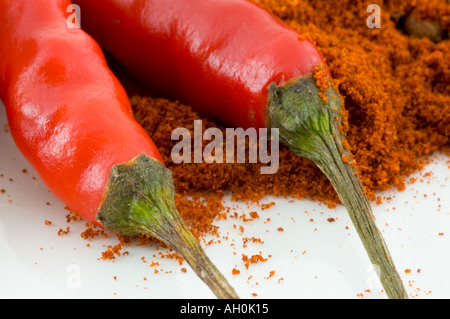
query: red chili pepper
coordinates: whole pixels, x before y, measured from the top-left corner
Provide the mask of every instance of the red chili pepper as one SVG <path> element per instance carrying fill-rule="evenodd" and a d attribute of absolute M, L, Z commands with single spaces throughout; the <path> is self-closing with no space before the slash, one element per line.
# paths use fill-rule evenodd
<path fill-rule="evenodd" d="M 280 84 L 292 78 L 311 73 L 314 67 L 323 61 L 321 56 L 309 40 L 301 38 L 299 34 L 282 24 L 274 17 L 252 3 L 246 1 L 232 0 L 211 1 L 197 0 L 180 0 L 166 1 L 162 0 L 132 1 L 108 0 L 93 1 L 89 0 L 75 0 L 81 6 L 82 18 L 82 27 L 97 39 L 105 50 L 110 52 L 134 75 L 145 83 L 158 94 L 192 105 L 205 116 L 223 123 L 237 127 L 266 127 L 268 87 L 272 82 Z"/>
<path fill-rule="evenodd" d="M 338 128 L 341 120 L 339 95 L 329 83 L 327 68 L 319 52 L 308 39 L 285 26 L 276 18 L 255 4 L 245 0 L 94 0 L 76 0 L 82 11 L 82 26 L 108 51 L 136 77 L 145 83 L 159 95 L 178 100 L 190 105 L 203 115 L 224 124 L 242 128 L 268 126 L 279 129 L 281 142 L 299 155 L 314 161 L 329 178 L 350 215 L 372 261 L 380 270 L 380 277 L 388 295 L 393 298 L 408 298 L 382 237 L 374 222 L 370 206 L 351 163 L 341 161 L 343 156 L 350 158 L 349 151 L 342 146 L 342 135 Z M 321 68 L 323 73 L 319 82 L 317 74 L 312 74 L 316 67 Z"/>
<path fill-rule="evenodd" d="M 120 83 L 108 68 L 101 49 L 93 39 L 80 29 L 67 27 L 67 11 L 70 1 L 60 0 L 32 1 L 26 0 L 1 0 L 0 8 L 0 96 L 5 105 L 12 135 L 18 147 L 53 193 L 78 214 L 90 221 L 109 229 L 125 235 L 148 234 L 162 240 L 181 254 L 219 297 L 236 297 L 234 291 L 206 257 L 200 246 L 187 229 L 174 204 L 175 193 L 171 173 L 162 163 L 162 159 L 154 144 L 140 125 L 134 120 L 127 94 Z"/>

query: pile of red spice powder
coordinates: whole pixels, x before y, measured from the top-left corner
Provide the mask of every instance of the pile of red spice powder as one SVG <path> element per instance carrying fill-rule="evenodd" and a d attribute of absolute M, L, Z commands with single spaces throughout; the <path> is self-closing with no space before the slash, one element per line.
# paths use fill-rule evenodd
<path fill-rule="evenodd" d="M 344 125 L 347 132 L 346 138 L 368 196 L 372 200 L 377 199 L 376 192 L 396 187 L 399 191 L 404 189 L 408 176 L 424 166 L 428 156 L 439 150 L 447 152 L 450 132 L 450 43 L 446 38 L 450 29 L 450 7 L 445 0 L 413 1 L 385 1 L 381 3 L 381 29 L 371 29 L 366 26 L 367 12 L 367 3 L 363 1 L 269 0 L 254 1 L 274 14 L 289 26 L 311 39 L 322 54 L 339 89 L 345 110 Z M 173 129 L 180 127 L 188 128 L 193 136 L 194 119 L 202 119 L 205 128 L 217 127 L 225 131 L 224 127 L 199 116 L 190 106 L 161 98 L 147 96 L 136 90 L 136 86 L 128 86 L 129 94 L 140 93 L 131 99 L 135 117 L 150 135 L 159 149 L 168 168 L 172 170 L 178 195 L 177 202 L 179 210 L 197 235 L 215 230 L 211 223 L 226 211 L 221 198 L 230 193 L 233 199 L 256 203 L 267 195 L 288 197 L 298 199 L 307 198 L 323 202 L 331 206 L 339 203 L 336 193 L 327 179 L 312 162 L 297 156 L 282 146 L 280 150 L 280 164 L 278 172 L 272 175 L 260 175 L 260 164 L 185 164 L 173 164 L 170 156 L 172 148 L 177 142 L 170 139 Z M 414 23 L 430 22 L 440 26 L 441 41 L 435 43 L 429 38 L 405 29 L 405 21 L 409 21 L 414 16 Z"/>

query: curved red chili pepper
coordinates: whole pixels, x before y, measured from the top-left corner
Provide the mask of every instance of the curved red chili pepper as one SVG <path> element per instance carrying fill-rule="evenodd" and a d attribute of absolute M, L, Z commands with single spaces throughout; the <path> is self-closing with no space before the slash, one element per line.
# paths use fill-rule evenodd
<path fill-rule="evenodd" d="M 12 135 L 19 149 L 37 171 L 51 191 L 75 212 L 88 220 L 98 224 L 96 215 L 102 201 L 110 170 L 114 165 L 128 161 L 143 153 L 162 161 L 157 149 L 149 137 L 134 119 L 127 95 L 120 83 L 108 68 L 101 49 L 94 40 L 79 29 L 66 27 L 66 13 L 69 1 L 46 1 L 45 5 L 39 1 L 0 1 L 0 95 L 5 104 Z"/>
<path fill-rule="evenodd" d="M 134 75 L 145 83 L 158 94 L 181 101 L 193 106 L 204 115 L 219 122 L 236 127 L 266 127 L 268 87 L 273 82 L 280 84 L 292 78 L 311 73 L 314 67 L 323 62 L 321 55 L 311 42 L 283 24 L 277 19 L 255 4 L 240 0 L 205 1 L 201 0 L 145 0 L 122 1 L 118 0 L 77 0 L 73 2 L 80 4 L 82 15 L 82 27 L 97 39 L 104 49 L 109 51 Z"/>
<path fill-rule="evenodd" d="M 380 278 L 390 298 L 407 298 L 407 294 L 381 235 L 375 224 L 369 203 L 352 165 L 348 163 L 349 153 L 342 145 L 342 135 L 338 128 L 341 120 L 339 95 L 323 76 L 319 82 L 312 73 L 320 63 L 326 69 L 321 56 L 312 43 L 303 36 L 283 25 L 280 21 L 258 6 L 246 0 L 94 0 L 75 0 L 82 7 L 82 25 L 107 50 L 135 76 L 163 96 L 180 100 L 190 105 L 203 115 L 224 124 L 236 127 L 263 127 L 268 126 L 279 129 L 281 142 L 299 155 L 314 161 L 329 178 L 350 215 L 373 263 L 380 268 Z"/>
<path fill-rule="evenodd" d="M 5 105 L 12 135 L 19 149 L 36 170 L 49 189 L 74 211 L 89 221 L 125 235 L 148 234 L 160 239 L 180 253 L 219 297 L 236 297 L 234 291 L 205 255 L 201 247 L 190 233 L 176 210 L 174 202 L 175 193 L 171 173 L 162 163 L 162 158 L 152 141 L 140 125 L 134 120 L 127 94 L 120 83 L 108 68 L 102 51 L 98 44 L 81 29 L 68 27 L 66 12 L 71 2 L 64 0 L 31 1 L 27 0 L 1 0 L 0 5 L 0 96 Z"/>

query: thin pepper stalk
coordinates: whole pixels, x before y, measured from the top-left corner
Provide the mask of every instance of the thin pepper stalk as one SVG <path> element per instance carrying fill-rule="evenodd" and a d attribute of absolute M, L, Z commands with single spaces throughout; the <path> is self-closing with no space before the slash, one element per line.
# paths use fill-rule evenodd
<path fill-rule="evenodd" d="M 334 187 L 342 203 L 346 208 L 385 290 L 390 299 L 408 299 L 407 293 L 393 262 L 385 242 L 376 225 L 370 205 L 361 183 L 354 169 L 348 160 L 344 161 L 344 157 L 350 159 L 352 154 L 342 146 L 343 137 L 338 128 L 341 122 L 340 107 L 340 97 L 330 84 L 326 90 L 320 90 L 314 75 L 307 75 L 290 81 L 279 86 L 273 83 L 269 86 L 268 120 L 270 127 L 279 128 L 280 141 L 300 156 L 305 157 L 314 162 L 328 178 Z"/>
<path fill-rule="evenodd" d="M 175 205 L 175 189 L 171 171 L 158 161 L 143 154 L 130 161 L 114 166 L 111 171 L 102 204 L 97 214 L 97 218 L 107 229 L 126 236 L 149 235 L 162 241 L 182 256 L 196 273 L 209 287 L 216 296 L 221 299 L 239 299 L 238 295 L 224 277 L 207 256 L 197 240 L 189 230 Z"/>

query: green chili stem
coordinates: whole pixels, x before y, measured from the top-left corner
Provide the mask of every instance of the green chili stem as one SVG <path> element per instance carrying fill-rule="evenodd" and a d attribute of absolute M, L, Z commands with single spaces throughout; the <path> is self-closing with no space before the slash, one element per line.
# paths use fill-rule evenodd
<path fill-rule="evenodd" d="M 290 81 L 280 86 L 273 84 L 269 87 L 269 125 L 274 128 L 278 128 L 281 142 L 297 154 L 313 161 L 326 175 L 334 187 L 342 203 L 346 208 L 367 252 L 372 263 L 389 298 L 396 299 L 408 299 L 407 294 L 400 277 L 395 267 L 385 242 L 376 225 L 370 205 L 353 167 L 347 162 L 342 161 L 343 156 L 350 160 L 350 152 L 342 146 L 342 136 L 338 129 L 341 119 L 340 112 L 340 97 L 331 86 L 324 92 L 319 89 L 314 78 L 310 75 Z"/>
<path fill-rule="evenodd" d="M 356 176 L 350 166 L 343 163 L 340 157 L 336 158 L 338 152 L 334 151 L 330 155 L 334 156 L 334 161 L 330 162 L 317 163 L 318 167 L 324 172 L 331 182 L 343 204 L 346 208 L 374 267 L 389 298 L 396 299 L 404 299 L 408 297 L 399 275 L 395 268 L 394 264 L 384 240 L 376 225 L 370 205 Z"/>
<path fill-rule="evenodd" d="M 128 162 L 116 165 L 112 168 L 103 201 L 96 218 L 108 229 L 125 236 L 148 235 L 160 240 L 173 249 L 184 258 L 194 271 L 208 286 L 217 297 L 223 299 L 237 299 L 238 297 L 235 291 L 207 256 L 197 239 L 192 235 L 175 206 L 175 191 L 171 171 L 157 160 L 143 154 Z"/>

